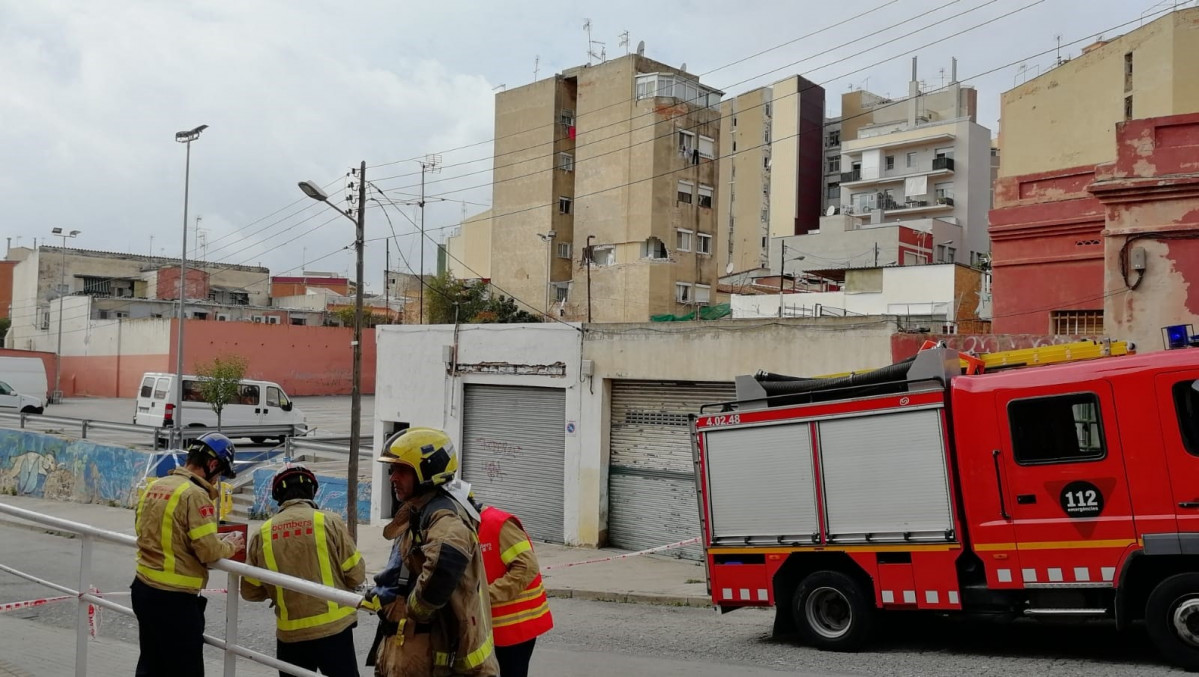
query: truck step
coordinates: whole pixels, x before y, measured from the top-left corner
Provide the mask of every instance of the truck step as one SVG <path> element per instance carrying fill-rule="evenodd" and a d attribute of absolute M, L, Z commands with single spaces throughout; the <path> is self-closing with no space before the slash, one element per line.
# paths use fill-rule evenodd
<path fill-rule="evenodd" d="M 1108 610 L 1101 608 L 1038 608 L 1024 610 L 1024 614 L 1030 616 L 1107 616 Z"/>

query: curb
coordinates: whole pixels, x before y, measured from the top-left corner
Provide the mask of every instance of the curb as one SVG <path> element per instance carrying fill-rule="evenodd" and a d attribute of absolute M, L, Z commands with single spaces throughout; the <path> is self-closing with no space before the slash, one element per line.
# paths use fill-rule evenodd
<path fill-rule="evenodd" d="M 712 606 L 711 600 L 706 596 L 674 595 L 651 593 L 606 591 L 568 588 L 547 588 L 546 593 L 548 597 L 608 602 L 699 608 L 708 608 Z"/>

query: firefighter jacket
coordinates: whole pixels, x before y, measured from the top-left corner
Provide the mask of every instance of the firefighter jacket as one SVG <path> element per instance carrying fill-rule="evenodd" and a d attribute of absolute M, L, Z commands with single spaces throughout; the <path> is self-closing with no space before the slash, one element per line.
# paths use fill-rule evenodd
<path fill-rule="evenodd" d="M 486 574 L 476 533 L 477 525 L 452 497 L 439 489 L 408 501 L 384 534 L 399 534 L 398 550 L 411 576 L 406 594 L 383 608 L 384 619 L 397 623 L 397 631 L 381 642 L 377 656 L 376 675 L 391 677 L 466 675 L 474 677 L 493 677 L 498 675 L 498 664 L 494 654 L 488 595 L 485 588 Z M 397 520 L 408 520 L 405 529 Z"/>
<path fill-rule="evenodd" d="M 345 590 L 353 590 L 364 582 L 365 564 L 345 525 L 337 515 L 318 510 L 314 502 L 303 498 L 283 502 L 278 513 L 251 536 L 247 550 L 247 564 Z M 248 577 L 241 580 L 241 596 L 248 601 L 273 600 L 277 621 L 277 639 L 282 642 L 298 642 L 336 635 L 357 622 L 356 609 L 272 585 Z"/>
<path fill-rule="evenodd" d="M 530 539 L 517 518 L 499 509 L 488 506 L 482 510 L 479 537 L 488 583 L 494 641 L 497 646 L 505 647 L 520 644 L 542 635 L 554 626 L 537 560 Z"/>
<path fill-rule="evenodd" d="M 203 479 L 185 468 L 174 468 L 168 475 L 153 482 L 138 501 L 135 523 L 137 536 L 136 577 L 144 583 L 158 589 L 196 594 L 208 583 L 208 564 L 234 555 L 234 547 L 219 538 L 215 501 L 219 491 Z"/>

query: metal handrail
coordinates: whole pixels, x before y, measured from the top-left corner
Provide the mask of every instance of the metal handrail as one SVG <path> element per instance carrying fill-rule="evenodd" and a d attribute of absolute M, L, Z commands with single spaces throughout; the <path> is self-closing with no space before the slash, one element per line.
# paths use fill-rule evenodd
<path fill-rule="evenodd" d="M 351 451 L 349 445 L 323 441 L 319 438 L 302 438 L 289 437 L 285 443 L 286 455 L 292 457 L 298 452 L 306 451 L 313 452 L 324 452 L 347 456 Z M 359 446 L 359 456 L 373 456 L 373 451 L 369 444 Z"/>
<path fill-rule="evenodd" d="M 151 426 L 38 414 L 20 412 L 0 411 L 0 420 L 17 420 L 22 430 L 29 423 L 75 426 L 79 428 L 81 439 L 87 439 L 88 430 L 103 430 L 147 435 L 151 445 L 157 447 L 157 442 L 170 438 L 174 429 L 169 427 Z M 220 432 L 231 437 L 275 437 L 282 436 L 290 438 L 307 433 L 307 427 L 291 424 L 248 426 L 221 426 Z M 215 430 L 207 427 L 186 427 L 181 430 L 184 439 L 193 438 Z"/>
<path fill-rule="evenodd" d="M 319 677 L 318 673 L 293 665 L 237 644 L 238 590 L 240 577 L 244 576 L 345 606 L 359 608 L 363 602 L 363 597 L 353 592 L 326 586 L 303 579 L 222 558 L 209 567 L 228 573 L 226 612 L 225 639 L 205 634 L 203 638 L 206 643 L 225 651 L 224 677 L 236 677 L 236 655 L 300 677 Z M 41 585 L 78 598 L 79 602 L 76 621 L 76 677 L 84 677 L 87 673 L 88 606 L 93 605 L 132 616 L 133 610 L 90 592 L 90 573 L 93 542 L 98 541 L 136 548 L 136 537 L 40 513 L 0 502 L 0 513 L 80 536 L 81 548 L 80 577 L 77 590 L 31 575 L 0 563 L 0 570 Z"/>

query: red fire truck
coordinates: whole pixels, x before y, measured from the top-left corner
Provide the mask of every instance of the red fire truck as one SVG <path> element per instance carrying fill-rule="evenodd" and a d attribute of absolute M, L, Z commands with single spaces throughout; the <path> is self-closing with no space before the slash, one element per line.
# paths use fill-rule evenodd
<path fill-rule="evenodd" d="M 1120 628 L 1141 620 L 1163 655 L 1176 665 L 1199 671 L 1199 348 L 1112 357 L 1123 343 L 1091 342 L 969 360 L 939 344 L 900 364 L 862 373 L 808 380 L 765 373 L 737 378 L 737 401 L 705 407 L 692 423 L 703 540 L 711 598 L 720 611 L 776 605 L 775 633 L 797 632 L 807 643 L 823 649 L 851 651 L 864 646 L 879 611 L 906 610 L 1015 617 L 1111 618 Z M 1032 362 L 1062 362 L 989 372 L 992 368 Z"/>

